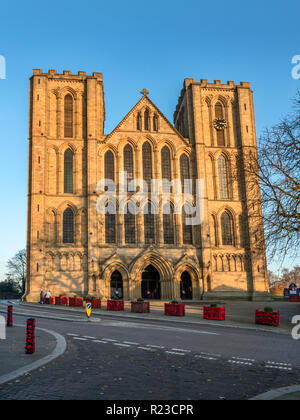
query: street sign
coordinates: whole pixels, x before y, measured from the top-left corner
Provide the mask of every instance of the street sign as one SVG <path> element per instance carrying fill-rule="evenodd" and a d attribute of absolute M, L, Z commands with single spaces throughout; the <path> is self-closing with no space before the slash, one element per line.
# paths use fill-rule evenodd
<path fill-rule="evenodd" d="M 92 310 L 92 306 L 91 303 L 86 303 L 86 313 L 88 318 L 90 318 Z"/>
<path fill-rule="evenodd" d="M 297 295 L 297 285 L 293 283 L 289 286 L 289 294 L 292 295 Z"/>

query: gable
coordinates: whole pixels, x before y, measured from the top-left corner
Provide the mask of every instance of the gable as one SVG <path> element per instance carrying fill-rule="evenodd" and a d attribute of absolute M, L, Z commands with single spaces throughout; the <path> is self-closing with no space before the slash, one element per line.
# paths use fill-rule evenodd
<path fill-rule="evenodd" d="M 159 119 L 159 124 L 158 131 L 149 130 L 149 133 L 154 134 L 164 134 L 168 135 L 172 134 L 178 136 L 182 140 L 188 145 L 189 143 L 177 130 L 170 122 L 165 116 L 158 108 L 148 97 L 144 92 L 144 96 L 140 100 L 129 112 L 110 134 L 106 137 L 106 141 L 110 139 L 116 132 L 122 133 L 130 133 L 134 132 L 139 133 L 143 132 L 147 134 L 148 130 L 139 130 L 137 127 L 137 116 L 140 112 L 142 120 L 144 118 L 144 114 L 147 108 L 150 116 L 150 122 L 152 125 L 152 119 L 154 115 L 157 115 Z"/>

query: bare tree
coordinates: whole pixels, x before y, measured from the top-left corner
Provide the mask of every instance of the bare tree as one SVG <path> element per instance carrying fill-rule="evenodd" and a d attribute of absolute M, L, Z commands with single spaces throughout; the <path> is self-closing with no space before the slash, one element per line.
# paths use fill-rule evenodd
<path fill-rule="evenodd" d="M 243 169 L 245 183 L 247 183 L 248 194 L 246 198 L 248 218 L 257 218 L 257 226 L 261 216 L 257 210 L 257 205 L 262 204 L 263 212 L 264 235 L 255 234 L 257 246 L 263 246 L 262 241 L 266 242 L 268 256 L 283 262 L 286 256 L 294 258 L 299 257 L 300 241 L 300 217 L 299 213 L 300 193 L 300 92 L 298 92 L 293 102 L 293 111 L 276 125 L 269 129 L 265 129 L 259 141 L 257 154 L 252 150 L 246 155 L 239 157 L 244 161 L 237 167 Z"/>
<path fill-rule="evenodd" d="M 18 285 L 21 292 L 24 293 L 25 289 L 26 271 L 26 250 L 24 249 L 17 252 L 14 257 L 9 260 L 8 259 L 7 265 L 8 271 L 6 274 L 7 277 L 13 281 Z"/>

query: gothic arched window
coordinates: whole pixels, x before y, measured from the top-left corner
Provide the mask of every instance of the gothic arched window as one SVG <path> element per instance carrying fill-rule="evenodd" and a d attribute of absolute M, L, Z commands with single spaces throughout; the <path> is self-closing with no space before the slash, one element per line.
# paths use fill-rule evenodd
<path fill-rule="evenodd" d="M 144 233 L 145 243 L 147 244 L 154 243 L 155 241 L 155 218 L 152 204 L 150 203 L 149 203 L 145 206 L 144 211 Z"/>
<path fill-rule="evenodd" d="M 193 234 L 192 225 L 187 223 L 187 219 L 191 219 L 192 217 L 192 215 L 190 211 L 190 209 L 188 213 L 186 211 L 186 207 L 185 204 L 182 208 L 182 232 L 183 244 L 192 244 L 193 242 Z"/>
<path fill-rule="evenodd" d="M 215 116 L 218 120 L 218 118 L 223 118 L 224 116 L 223 111 L 223 107 L 221 103 L 219 101 L 217 104 L 216 102 L 215 109 Z"/>
<path fill-rule="evenodd" d="M 132 147 L 128 144 L 127 144 L 124 149 L 123 155 L 124 169 L 124 170 L 127 174 L 127 184 L 128 184 L 134 179 L 134 175 L 133 156 L 133 152 Z M 128 190 L 128 185 L 127 188 Z"/>
<path fill-rule="evenodd" d="M 142 149 L 143 169 L 143 177 L 144 181 L 146 181 L 148 187 L 148 191 L 150 191 L 152 178 L 153 177 L 152 168 L 152 150 L 150 144 L 146 141 L 143 145 Z"/>
<path fill-rule="evenodd" d="M 74 214 L 71 208 L 68 208 L 64 211 L 63 216 L 63 243 L 74 243 Z"/>
<path fill-rule="evenodd" d="M 104 158 L 105 172 L 105 179 L 108 180 L 115 181 L 115 173 L 114 156 L 112 152 L 111 151 L 107 151 Z M 109 189 L 107 186 L 107 190 Z"/>
<path fill-rule="evenodd" d="M 217 145 L 220 146 L 225 146 L 225 133 L 224 129 L 217 129 Z M 218 119 L 224 119 L 224 113 L 222 104 L 219 101 L 215 106 L 215 118 Z"/>
<path fill-rule="evenodd" d="M 108 244 L 112 244 L 116 243 L 116 211 L 115 206 L 111 203 L 107 203 L 105 210 L 105 242 Z"/>
<path fill-rule="evenodd" d="M 137 115 L 137 130 L 142 130 L 142 117 L 140 111 Z"/>
<path fill-rule="evenodd" d="M 222 214 L 221 219 L 221 224 L 222 240 L 222 244 L 225 245 L 234 245 L 234 237 L 233 220 L 232 215 L 228 212 L 226 211 Z"/>
<path fill-rule="evenodd" d="M 165 181 L 163 180 L 171 181 L 171 157 L 169 148 L 166 146 L 162 149 L 161 154 L 161 162 L 162 180 Z M 169 187 L 163 182 L 163 192 L 167 192 L 169 191 Z"/>
<path fill-rule="evenodd" d="M 223 199 L 228 199 L 230 198 L 229 179 L 228 162 L 225 156 L 221 155 L 218 159 L 218 168 L 219 186 L 219 190 L 220 198 Z"/>
<path fill-rule="evenodd" d="M 148 130 L 147 131 L 150 129 L 149 124 L 150 126 L 149 121 L 150 123 L 149 118 L 149 111 L 147 108 L 144 113 L 144 130 Z"/>
<path fill-rule="evenodd" d="M 164 205 L 163 210 L 163 223 L 164 243 L 167 244 L 174 244 L 174 209 L 173 204 L 169 203 Z"/>
<path fill-rule="evenodd" d="M 187 193 L 191 193 L 191 186 L 188 182 L 187 184 L 188 186 L 186 191 L 185 186 L 185 180 L 191 180 L 190 171 L 190 164 L 189 159 L 187 155 L 183 154 L 180 158 L 180 171 L 182 188 L 182 192 Z"/>
<path fill-rule="evenodd" d="M 64 137 L 67 138 L 72 138 L 73 136 L 73 98 L 71 94 L 67 94 L 64 99 Z"/>
<path fill-rule="evenodd" d="M 157 133 L 158 129 L 158 116 L 155 114 L 153 117 L 153 131 L 156 131 Z"/>
<path fill-rule="evenodd" d="M 72 150 L 71 149 L 67 149 L 64 154 L 64 193 L 73 193 L 73 178 L 74 154 Z"/>
<path fill-rule="evenodd" d="M 125 236 L 125 243 L 129 244 L 133 244 L 136 243 L 136 216 L 130 212 L 130 207 L 128 203 L 126 206 L 126 210 L 124 216 Z"/>

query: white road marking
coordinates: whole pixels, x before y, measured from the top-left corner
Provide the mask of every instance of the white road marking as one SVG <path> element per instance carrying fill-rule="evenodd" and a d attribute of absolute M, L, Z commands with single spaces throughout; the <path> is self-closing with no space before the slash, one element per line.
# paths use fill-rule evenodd
<path fill-rule="evenodd" d="M 239 361 L 233 360 L 228 360 L 229 363 L 240 365 L 251 366 L 254 364 L 252 363 Z"/>
<path fill-rule="evenodd" d="M 285 363 L 273 362 L 268 361 L 267 364 L 273 365 L 286 366 L 291 366 L 293 365 L 289 363 Z"/>
<path fill-rule="evenodd" d="M 126 348 L 131 347 L 131 345 L 119 343 L 112 343 L 116 346 L 123 347 L 128 347 Z"/>
<path fill-rule="evenodd" d="M 164 349 L 165 347 L 164 346 L 154 345 L 147 345 L 147 347 L 160 349 Z"/>
<path fill-rule="evenodd" d="M 147 347 L 141 347 L 143 346 L 139 347 L 138 348 L 138 349 L 147 350 L 145 351 L 150 351 L 154 352 L 155 350 L 155 349 Z"/>
<path fill-rule="evenodd" d="M 266 368 L 268 368 L 282 370 L 292 371 L 292 368 L 280 366 L 270 365 L 266 365 Z"/>
<path fill-rule="evenodd" d="M 82 336 L 85 338 L 95 340 L 97 337 L 86 336 Z"/>
<path fill-rule="evenodd" d="M 125 344 L 134 345 L 139 345 L 140 343 L 126 341 L 122 342 Z"/>
<path fill-rule="evenodd" d="M 178 355 L 182 355 L 182 356 L 186 355 L 186 353 L 182 353 L 173 351 L 166 351 L 165 353 L 169 354 Z"/>
<path fill-rule="evenodd" d="M 97 343 L 108 344 L 106 341 L 98 340 L 93 340 L 93 342 Z"/>
<path fill-rule="evenodd" d="M 198 358 L 206 360 L 211 360 L 215 361 L 219 359 L 210 356 L 196 355 L 195 354 L 195 358 Z"/>
<path fill-rule="evenodd" d="M 74 337 L 72 336 L 77 337 L 78 337 L 78 334 L 68 333 L 67 336 L 69 336 Z"/>
<path fill-rule="evenodd" d="M 85 338 L 77 337 L 73 337 L 74 341 L 75 340 L 87 341 L 87 339 Z"/>
<path fill-rule="evenodd" d="M 187 350 L 175 348 L 172 348 L 172 351 L 179 352 L 190 353 L 191 351 L 192 350 Z"/>
<path fill-rule="evenodd" d="M 239 357 L 232 357 L 232 359 L 233 359 L 241 361 L 251 362 L 255 362 L 255 361 L 254 359 L 250 359 Z"/>
<path fill-rule="evenodd" d="M 222 334 L 218 333 L 211 332 L 200 330 L 195 330 L 183 328 L 168 326 L 156 325 L 152 324 L 138 323 L 131 322 L 117 321 L 106 321 L 105 324 L 106 326 L 130 328 L 145 329 L 149 330 L 149 329 L 153 330 L 166 331 L 179 332 L 190 333 L 199 334 L 210 335 L 219 336 Z"/>
<path fill-rule="evenodd" d="M 118 340 L 112 339 L 103 338 L 104 341 L 115 342 L 119 341 Z"/>
<path fill-rule="evenodd" d="M 202 352 L 199 353 L 202 355 L 209 356 L 217 357 L 217 358 L 222 356 L 219 354 L 214 354 Z"/>

